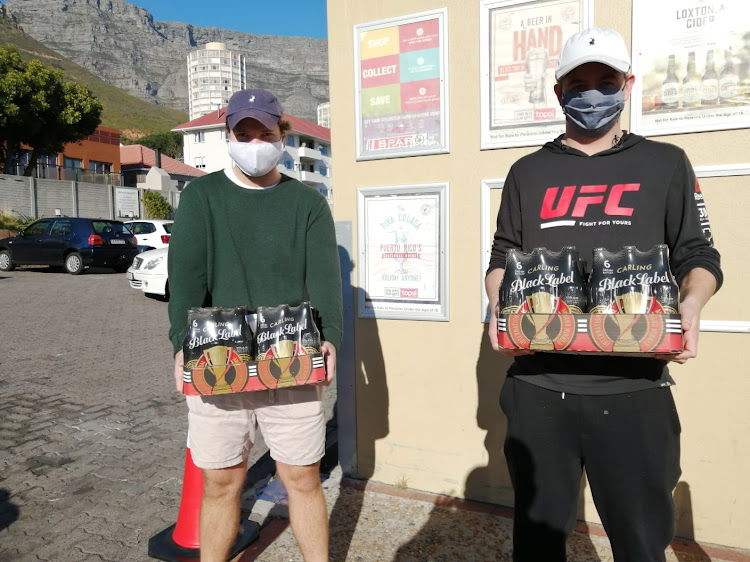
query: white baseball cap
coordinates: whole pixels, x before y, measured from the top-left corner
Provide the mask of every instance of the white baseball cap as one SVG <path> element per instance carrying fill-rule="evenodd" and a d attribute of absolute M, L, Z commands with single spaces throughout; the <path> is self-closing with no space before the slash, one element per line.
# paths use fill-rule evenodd
<path fill-rule="evenodd" d="M 624 73 L 629 71 L 631 67 L 631 60 L 624 40 L 616 31 L 605 28 L 592 27 L 578 32 L 569 38 L 565 43 L 558 61 L 558 66 L 555 73 L 556 80 L 558 80 L 580 65 L 591 62 L 598 62 L 604 64 Z"/>

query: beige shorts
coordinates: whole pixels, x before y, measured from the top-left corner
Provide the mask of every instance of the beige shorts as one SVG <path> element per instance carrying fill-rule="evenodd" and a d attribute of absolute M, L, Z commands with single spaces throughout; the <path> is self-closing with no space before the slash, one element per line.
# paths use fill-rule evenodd
<path fill-rule="evenodd" d="M 189 413 L 189 445 L 194 464 L 200 468 L 219 469 L 234 466 L 246 460 L 255 440 L 256 427 L 260 429 L 273 459 L 291 465 L 304 466 L 314 464 L 323 457 L 325 448 L 325 423 L 322 399 L 324 388 L 319 385 L 307 385 L 272 391 L 260 391 L 212 396 L 186 396 Z"/>

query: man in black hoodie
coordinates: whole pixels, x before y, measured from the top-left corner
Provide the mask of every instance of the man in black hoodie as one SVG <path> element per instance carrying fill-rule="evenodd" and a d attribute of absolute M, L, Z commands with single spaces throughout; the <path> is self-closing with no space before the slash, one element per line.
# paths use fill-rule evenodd
<path fill-rule="evenodd" d="M 674 534 L 672 492 L 680 477 L 679 452 L 680 424 L 669 387 L 674 383 L 666 366 L 670 360 L 681 364 L 696 355 L 701 310 L 722 283 L 719 255 L 714 248 L 702 194 L 686 153 L 676 146 L 651 141 L 622 130 L 619 117 L 636 79 L 630 72 L 630 58 L 623 39 L 613 29 L 591 28 L 575 34 L 565 43 L 557 67 L 555 92 L 566 116 L 566 133 L 515 163 L 506 178 L 485 285 L 492 312 L 488 335 L 494 349 L 514 359 L 501 393 L 500 404 L 509 421 L 504 451 L 515 491 L 514 561 L 565 562 L 566 540 L 574 528 L 583 467 L 617 562 L 665 561 L 665 550 Z M 684 351 L 674 356 L 646 357 L 584 356 L 499 349 L 497 338 L 498 301 L 507 249 L 516 248 L 528 252 L 539 246 L 558 251 L 564 246 L 575 245 L 590 267 L 594 248 L 603 247 L 615 252 L 627 244 L 646 251 L 658 243 L 670 246 L 670 266 L 679 285 Z"/>

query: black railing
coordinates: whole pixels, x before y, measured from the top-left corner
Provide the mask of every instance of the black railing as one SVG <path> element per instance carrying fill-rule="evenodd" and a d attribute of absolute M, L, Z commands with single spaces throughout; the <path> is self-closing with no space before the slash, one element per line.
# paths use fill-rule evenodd
<path fill-rule="evenodd" d="M 54 165 L 42 164 L 38 164 L 31 173 L 31 177 L 42 179 L 51 179 L 110 185 L 123 186 L 123 179 L 121 173 L 99 173 L 89 170 L 77 168 L 68 168 Z M 12 165 L 4 172 L 9 175 L 23 176 L 27 167 L 20 165 Z"/>

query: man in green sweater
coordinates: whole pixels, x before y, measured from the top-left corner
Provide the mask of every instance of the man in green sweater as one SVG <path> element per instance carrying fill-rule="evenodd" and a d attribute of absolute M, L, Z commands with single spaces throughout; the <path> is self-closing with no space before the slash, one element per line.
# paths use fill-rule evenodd
<path fill-rule="evenodd" d="M 225 112 L 232 166 L 192 181 L 182 194 L 171 237 L 169 259 L 171 341 L 175 352 L 174 378 L 178 391 L 182 389 L 183 357 L 181 349 L 187 329 L 187 309 L 207 305 L 219 307 L 296 305 L 307 299 L 320 313 L 322 344 L 329 384 L 335 376 L 336 354 L 342 335 L 342 299 L 338 252 L 332 215 L 324 197 L 313 189 L 280 173 L 276 166 L 284 150 L 284 139 L 292 124 L 284 118 L 279 100 L 269 91 L 254 89 L 235 93 Z M 194 463 L 203 470 L 204 486 L 200 523 L 201 561 L 226 561 L 238 529 L 240 497 L 246 474 L 248 454 L 259 426 L 288 494 L 291 525 L 306 562 L 328 560 L 328 525 L 326 507 L 319 476 L 319 463 L 324 454 L 325 426 L 321 386 L 306 385 L 287 389 L 212 396 L 186 396 L 189 413 L 189 444 Z"/>

